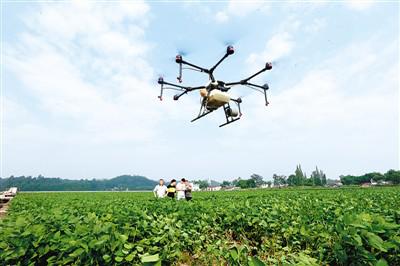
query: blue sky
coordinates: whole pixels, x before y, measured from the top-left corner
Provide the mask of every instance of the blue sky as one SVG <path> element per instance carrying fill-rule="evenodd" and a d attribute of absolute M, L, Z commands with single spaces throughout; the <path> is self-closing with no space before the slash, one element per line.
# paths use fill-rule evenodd
<path fill-rule="evenodd" d="M 2 176 L 19 175 L 39 175 L 70 178 L 107 178 L 122 174 L 141 174 L 154 179 L 186 176 L 190 179 L 209 178 L 224 180 L 239 177 L 246 178 L 256 172 L 269 180 L 274 173 L 289 175 L 299 163 L 308 174 L 318 165 L 331 179 L 343 174 L 355 174 L 399 168 L 399 4 L 395 2 L 357 1 L 303 3 L 294 1 L 271 2 L 238 1 L 169 3 L 132 1 L 102 3 L 78 1 L 66 2 L 17 3 L 3 2 L 2 68 L 3 74 Z M 175 81 L 178 71 L 174 58 L 178 50 L 187 51 L 186 60 L 210 67 L 224 54 L 227 43 L 235 46 L 235 54 L 227 59 L 215 73 L 218 80 L 235 81 L 261 68 L 269 60 L 275 67 L 255 80 L 260 83 L 268 82 L 270 105 L 266 108 L 261 94 L 244 88 L 234 88 L 233 96 L 243 96 L 243 116 L 241 120 L 224 128 L 217 127 L 224 119 L 222 110 L 194 123 L 189 122 L 198 113 L 199 95 L 195 92 L 174 103 L 171 93 L 162 103 L 157 98 L 160 89 L 156 83 L 159 74 L 169 81 Z M 207 77 L 198 73 L 184 72 L 184 85 L 195 86 L 207 83 Z"/>

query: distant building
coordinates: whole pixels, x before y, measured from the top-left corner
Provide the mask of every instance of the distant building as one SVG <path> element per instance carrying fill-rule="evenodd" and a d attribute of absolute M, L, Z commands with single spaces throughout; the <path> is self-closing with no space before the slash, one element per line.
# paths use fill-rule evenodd
<path fill-rule="evenodd" d="M 371 186 L 375 186 L 379 184 L 372 179 L 370 180 Z"/>
<path fill-rule="evenodd" d="M 198 184 L 192 184 L 192 191 L 200 191 L 200 188 Z"/>
<path fill-rule="evenodd" d="M 239 189 L 239 187 L 231 186 L 226 186 L 221 188 L 226 191 L 230 191 Z"/>
<path fill-rule="evenodd" d="M 340 180 L 332 179 L 327 179 L 327 181 L 326 186 L 331 187 L 339 187 L 343 186 L 343 185 Z"/>
<path fill-rule="evenodd" d="M 206 188 L 206 191 L 218 191 L 222 189 L 222 187 L 220 186 L 210 186 Z"/>
<path fill-rule="evenodd" d="M 378 185 L 391 185 L 394 184 L 390 181 L 386 181 L 380 180 L 379 182 L 378 180 Z"/>
<path fill-rule="evenodd" d="M 336 182 L 338 183 L 333 184 L 333 187 L 340 187 L 344 185 L 340 182 Z"/>

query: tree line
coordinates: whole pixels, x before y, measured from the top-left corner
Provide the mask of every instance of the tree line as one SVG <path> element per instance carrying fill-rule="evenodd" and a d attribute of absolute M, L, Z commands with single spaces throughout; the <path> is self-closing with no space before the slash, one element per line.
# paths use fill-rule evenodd
<path fill-rule="evenodd" d="M 279 187 L 284 186 L 326 186 L 328 182 L 326 174 L 317 167 L 308 178 L 307 174 L 301 169 L 301 165 L 297 165 L 294 173 L 288 176 L 282 175 L 274 174 L 271 181 L 264 181 L 262 176 L 257 174 L 251 175 L 249 179 L 238 178 L 231 181 L 223 181 L 221 185 L 223 187 L 228 187 L 233 186 L 243 188 L 255 188 L 263 185 L 272 186 L 272 184 Z M 377 172 L 367 173 L 363 175 L 357 176 L 350 175 L 340 176 L 340 182 L 344 185 L 359 185 L 365 183 L 371 182 L 371 181 L 379 183 L 383 181 L 394 184 L 400 184 L 400 171 L 390 170 L 383 174 Z M 206 180 L 200 188 L 209 186 Z"/>
<path fill-rule="evenodd" d="M 101 180 L 97 179 L 86 179 L 74 180 L 58 178 L 51 178 L 40 175 L 36 177 L 28 176 L 22 176 L 16 177 L 12 176 L 8 178 L 0 178 L 0 191 L 6 190 L 10 187 L 18 187 L 19 190 L 24 191 L 98 191 L 121 190 L 149 190 L 153 189 L 157 182 L 146 178 L 147 177 L 139 176 L 124 175 L 109 179 L 105 179 Z"/>
<path fill-rule="evenodd" d="M 252 174 L 249 179 L 238 178 L 231 181 L 223 181 L 221 185 L 223 187 L 228 187 L 233 186 L 243 188 L 254 188 L 259 187 L 265 185 L 270 186 L 274 185 L 275 186 L 322 186 L 326 185 L 327 181 L 326 175 L 323 171 L 318 169 L 318 167 L 311 173 L 310 177 L 307 177 L 306 173 L 301 170 L 301 165 L 297 165 L 294 173 L 288 176 L 274 174 L 272 178 L 274 181 L 264 181 L 264 179 L 261 175 L 257 174 Z"/>
<path fill-rule="evenodd" d="M 379 183 L 386 182 L 394 184 L 400 184 L 400 171 L 397 171 L 392 169 L 383 174 L 378 172 L 375 172 L 367 173 L 363 175 L 356 176 L 352 175 L 344 175 L 340 176 L 340 178 L 341 182 L 345 185 L 358 185 L 371 182 L 371 181 Z"/>

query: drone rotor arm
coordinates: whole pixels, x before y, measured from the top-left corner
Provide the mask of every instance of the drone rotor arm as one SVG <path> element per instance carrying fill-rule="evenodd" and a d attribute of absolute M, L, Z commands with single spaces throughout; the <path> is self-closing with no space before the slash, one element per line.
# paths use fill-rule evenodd
<path fill-rule="evenodd" d="M 158 82 L 161 86 L 161 89 L 160 96 L 157 97 L 161 100 L 162 100 L 163 92 L 165 90 L 175 90 L 181 92 L 181 93 L 174 96 L 174 100 L 177 100 L 182 96 L 187 93 L 192 91 L 197 90 L 204 88 L 204 86 L 192 87 L 184 86 L 164 81 L 161 77 L 158 81 Z M 167 85 L 171 87 L 164 87 L 164 85 Z"/>
<path fill-rule="evenodd" d="M 187 94 L 187 93 L 192 91 L 202 89 L 206 87 L 202 86 L 199 86 L 197 87 L 186 87 L 183 91 L 183 92 L 174 96 L 174 100 L 178 100 L 179 98 L 185 94 Z"/>
<path fill-rule="evenodd" d="M 250 80 L 262 73 L 268 70 L 272 69 L 272 64 L 268 62 L 267 62 L 264 68 L 252 75 L 247 78 L 237 82 L 226 83 L 227 86 L 240 85 L 252 85 L 256 87 L 259 86 L 248 82 Z"/>
<path fill-rule="evenodd" d="M 224 56 L 212 67 L 209 69 L 209 73 L 212 80 L 214 81 L 213 73 L 216 68 L 230 55 L 232 55 L 234 53 L 234 49 L 233 46 L 228 46 L 226 50 L 226 52 Z"/>
<path fill-rule="evenodd" d="M 222 62 L 223 61 L 230 55 L 226 53 L 211 69 L 210 67 L 210 72 L 212 73 Z"/>
<path fill-rule="evenodd" d="M 264 94 L 265 102 L 265 103 L 267 107 L 269 103 L 267 99 L 267 90 L 269 89 L 268 84 L 260 85 L 248 82 L 249 81 L 242 80 L 242 81 L 227 83 L 225 85 L 230 87 L 240 85 L 245 86 L 251 89 L 261 93 Z"/>
<path fill-rule="evenodd" d="M 163 90 L 171 90 L 180 91 L 184 91 L 184 89 L 182 89 L 171 87 L 164 87 Z"/>
<path fill-rule="evenodd" d="M 161 84 L 159 81 L 159 84 L 165 85 L 163 84 L 167 85 L 182 89 L 186 89 L 189 88 L 181 85 L 171 83 L 164 81 L 163 80 Z"/>
<path fill-rule="evenodd" d="M 188 62 L 183 60 L 182 59 L 181 64 L 184 64 L 192 67 L 199 70 L 200 72 L 204 72 L 208 74 L 209 72 L 209 70 L 205 68 L 199 66 Z"/>

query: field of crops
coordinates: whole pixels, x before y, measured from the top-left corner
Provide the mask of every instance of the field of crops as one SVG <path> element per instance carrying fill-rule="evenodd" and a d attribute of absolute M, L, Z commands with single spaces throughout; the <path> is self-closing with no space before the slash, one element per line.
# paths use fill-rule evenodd
<path fill-rule="evenodd" d="M 266 264 L 333 265 L 400 265 L 400 187 L 364 189 L 358 188 L 345 189 L 281 190 L 259 190 L 220 192 L 202 192 L 195 194 L 192 202 L 179 202 L 169 199 L 157 200 L 149 193 L 21 193 L 13 201 L 7 217 L 0 221 L 0 265 L 54 264 L 81 265 L 130 265 L 134 264 L 181 265 L 262 265 Z"/>

